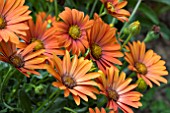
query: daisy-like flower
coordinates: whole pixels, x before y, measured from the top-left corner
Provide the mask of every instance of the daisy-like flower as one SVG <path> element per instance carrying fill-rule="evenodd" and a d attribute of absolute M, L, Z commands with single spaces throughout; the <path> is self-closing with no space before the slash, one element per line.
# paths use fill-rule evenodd
<path fill-rule="evenodd" d="M 30 29 L 26 31 L 27 35 L 25 36 L 21 36 L 24 41 L 25 42 L 21 42 L 16 46 L 19 48 L 24 48 L 28 46 L 30 44 L 34 42 L 38 42 L 39 43 L 35 46 L 34 50 L 36 51 L 41 49 L 45 49 L 45 52 L 43 54 L 48 56 L 51 57 L 52 57 L 52 53 L 54 53 L 54 52 L 58 55 L 63 55 L 64 53 L 64 51 L 59 48 L 58 43 L 58 39 L 57 41 L 55 37 L 53 37 L 53 36 L 56 31 L 54 27 L 52 27 L 48 29 L 47 28 L 47 21 L 43 21 L 42 17 L 39 15 L 37 15 L 37 18 L 36 23 L 35 25 L 33 21 L 31 18 L 28 22 L 28 25 Z"/>
<path fill-rule="evenodd" d="M 121 51 L 120 53 L 120 48 L 121 48 L 116 39 L 115 35 L 116 29 L 111 27 L 102 21 L 101 20 L 99 17 L 98 19 L 96 15 L 95 17 L 96 19 L 93 26 L 88 32 L 88 37 L 90 49 L 90 58 L 94 61 L 95 61 L 99 69 L 105 72 L 106 67 L 114 66 L 114 64 L 115 64 L 121 65 L 122 63 L 116 58 L 122 57 L 123 55 Z"/>
<path fill-rule="evenodd" d="M 76 54 L 72 60 L 71 61 L 70 55 L 68 51 L 67 50 L 65 56 L 64 54 L 63 62 L 61 59 L 54 55 L 54 59 L 56 70 L 50 67 L 47 69 L 58 81 L 52 83 L 53 85 L 54 86 L 59 88 L 62 90 L 64 90 L 64 96 L 67 97 L 72 93 L 73 98 L 77 105 L 81 104 L 80 103 L 80 98 L 81 98 L 86 101 L 88 101 L 87 95 L 94 99 L 96 99 L 96 97 L 95 93 L 99 95 L 99 91 L 93 86 L 98 86 L 98 84 L 94 81 L 90 79 L 94 79 L 100 76 L 100 73 L 96 72 L 86 73 L 91 69 L 92 65 L 92 62 L 88 60 L 84 60 L 84 58 L 82 57 L 78 59 L 77 55 Z"/>
<path fill-rule="evenodd" d="M 27 9 L 30 7 L 26 6 L 23 6 L 25 0 L 0 0 L 0 41 L 5 40 L 3 41 L 7 42 L 9 41 L 17 44 L 19 43 L 19 39 L 17 35 L 26 35 L 25 30 L 27 30 L 30 28 L 24 23 L 23 22 L 25 21 L 32 18 L 28 15 L 32 12 Z"/>
<path fill-rule="evenodd" d="M 138 42 L 133 42 L 133 44 L 129 43 L 127 47 L 126 45 L 126 49 L 130 51 L 130 53 L 125 53 L 126 55 L 125 59 L 129 64 L 128 68 L 131 70 L 136 72 L 138 77 L 141 78 L 151 87 L 153 86 L 152 83 L 152 82 L 160 86 L 160 82 L 167 83 L 167 80 L 162 76 L 168 75 L 168 71 L 166 69 L 165 65 L 165 61 L 161 60 L 161 56 L 157 55 L 153 50 L 150 50 L 146 51 L 146 47 L 144 42 L 136 41 Z"/>
<path fill-rule="evenodd" d="M 120 0 L 100 0 L 105 6 L 105 7 L 110 15 L 111 15 L 119 20 L 123 22 L 128 21 L 128 18 L 126 18 L 130 16 L 130 14 L 127 10 L 123 9 L 122 8 L 126 6 L 128 2 L 125 0 L 124 0 L 121 2 L 118 1 Z"/>
<path fill-rule="evenodd" d="M 137 108 L 142 105 L 139 101 L 142 94 L 136 91 L 131 91 L 137 87 L 137 84 L 132 84 L 130 85 L 131 80 L 132 82 L 132 78 L 127 78 L 126 80 L 126 76 L 124 72 L 120 73 L 120 76 L 119 74 L 119 70 L 115 69 L 112 67 L 106 69 L 106 75 L 104 75 L 101 71 L 101 77 L 98 78 L 99 80 L 101 92 L 101 94 L 104 94 L 108 99 L 107 107 L 109 107 L 109 109 L 113 109 L 115 111 L 119 110 L 117 109 L 119 108 L 126 113 L 133 113 L 133 110 L 128 106 L 131 106 Z"/>
<path fill-rule="evenodd" d="M 57 36 L 61 46 L 66 48 L 68 51 L 72 51 L 73 54 L 75 54 L 79 55 L 81 51 L 82 55 L 83 54 L 85 53 L 85 49 L 88 48 L 89 44 L 88 45 L 87 37 L 86 33 L 89 28 L 93 25 L 93 21 L 91 20 L 89 20 L 89 16 L 87 14 L 84 18 L 84 13 L 79 11 L 75 9 L 70 10 L 72 9 L 66 7 L 64 12 L 63 10 L 63 12 L 59 14 L 59 17 L 64 21 L 62 22 L 58 22 L 55 24 L 57 31 L 56 36 Z"/>
<path fill-rule="evenodd" d="M 103 108 L 101 108 L 101 110 L 97 107 L 96 106 L 94 111 L 92 108 L 89 108 L 89 113 L 107 113 L 105 109 Z M 116 113 L 112 110 L 111 109 L 109 113 Z"/>
<path fill-rule="evenodd" d="M 17 49 L 15 44 L 10 42 L 1 41 L 0 44 L 0 60 L 4 62 L 6 62 L 12 65 L 22 73 L 26 76 L 29 77 L 29 74 L 27 73 L 32 73 L 38 75 L 40 75 L 40 73 L 34 70 L 37 69 L 45 69 L 46 66 L 45 61 L 48 57 L 43 55 L 40 55 L 46 50 L 42 49 L 35 52 L 33 52 L 33 48 L 39 43 L 35 42 L 27 46 L 26 48 L 22 49 Z"/>
<path fill-rule="evenodd" d="M 47 21 L 48 25 L 53 26 L 54 25 L 56 21 L 56 17 L 49 14 L 49 15 L 45 12 L 39 12 L 38 15 L 40 15 L 43 20 Z"/>

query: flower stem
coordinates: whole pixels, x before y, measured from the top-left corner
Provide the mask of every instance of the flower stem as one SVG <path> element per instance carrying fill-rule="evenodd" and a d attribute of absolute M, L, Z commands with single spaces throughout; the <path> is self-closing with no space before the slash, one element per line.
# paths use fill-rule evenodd
<path fill-rule="evenodd" d="M 58 12 L 59 14 L 58 9 L 58 7 L 57 0 L 54 0 L 54 5 L 55 9 L 54 7 L 55 11 L 55 16 L 58 17 Z"/>
<path fill-rule="evenodd" d="M 77 112 L 67 107 L 64 107 L 64 109 L 71 112 L 72 113 L 77 113 Z"/>
<path fill-rule="evenodd" d="M 104 4 L 103 3 L 100 9 L 99 14 L 100 15 L 101 14 L 104 8 Z"/>
<path fill-rule="evenodd" d="M 94 16 L 93 15 L 94 10 L 98 1 L 99 0 L 95 0 L 94 5 L 93 3 L 92 9 L 90 13 L 90 17 Z"/>
<path fill-rule="evenodd" d="M 129 16 L 129 21 L 124 24 L 120 31 L 120 33 L 119 38 L 123 32 L 124 29 L 131 20 L 135 14 L 139 7 L 142 1 L 143 0 L 138 0 L 138 1 L 130 17 Z"/>
<path fill-rule="evenodd" d="M 133 36 L 131 32 L 128 37 L 125 41 L 121 47 L 121 51 L 122 50 L 124 46 L 128 43 L 132 36 Z"/>

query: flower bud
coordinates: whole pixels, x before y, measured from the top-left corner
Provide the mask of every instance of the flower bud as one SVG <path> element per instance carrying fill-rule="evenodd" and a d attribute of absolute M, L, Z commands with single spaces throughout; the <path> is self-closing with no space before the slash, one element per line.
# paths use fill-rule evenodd
<path fill-rule="evenodd" d="M 140 22 L 138 21 L 134 21 L 136 22 L 131 23 L 128 28 L 129 32 L 134 35 L 135 35 L 139 34 L 141 29 Z"/>
<path fill-rule="evenodd" d="M 41 84 L 37 86 L 37 88 L 36 86 L 34 90 L 36 94 L 42 95 L 44 93 L 44 89 L 45 89 L 43 85 Z"/>
<path fill-rule="evenodd" d="M 137 88 L 136 88 L 139 92 L 143 92 L 147 89 L 147 85 L 145 81 L 141 78 L 139 78 L 136 83 L 138 84 Z"/>
<path fill-rule="evenodd" d="M 147 43 L 158 38 L 159 38 L 159 34 L 155 34 L 155 32 L 153 31 L 149 31 L 146 36 L 144 40 L 145 43 Z"/>

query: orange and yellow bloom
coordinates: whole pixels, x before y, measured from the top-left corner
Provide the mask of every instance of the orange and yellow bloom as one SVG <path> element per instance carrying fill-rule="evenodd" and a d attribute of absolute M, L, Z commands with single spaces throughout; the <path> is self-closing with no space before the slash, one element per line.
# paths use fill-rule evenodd
<path fill-rule="evenodd" d="M 94 79 L 100 76 L 100 73 L 97 72 L 87 73 L 91 68 L 93 63 L 88 60 L 84 60 L 84 58 L 82 57 L 78 59 L 77 55 L 76 54 L 72 60 L 70 59 L 70 55 L 68 51 L 66 51 L 66 53 L 63 59 L 63 60 L 54 55 L 54 59 L 56 70 L 50 67 L 47 69 L 58 81 L 52 83 L 53 85 L 54 86 L 64 90 L 64 96 L 67 97 L 72 93 L 72 95 L 77 105 L 81 104 L 80 103 L 80 98 L 81 98 L 86 101 L 88 101 L 87 95 L 94 99 L 96 99 L 96 97 L 95 93 L 99 95 L 99 91 L 93 86 L 98 86 L 98 85 L 95 81 L 91 80 Z"/>
<path fill-rule="evenodd" d="M 95 61 L 99 69 L 105 72 L 106 67 L 114 66 L 115 68 L 114 64 L 122 65 L 121 61 L 118 60 L 118 58 L 123 56 L 123 54 L 124 53 L 120 52 L 120 44 L 118 44 L 115 35 L 116 29 L 111 27 L 102 21 L 101 20 L 99 17 L 98 19 L 96 15 L 95 17 L 96 19 L 93 26 L 89 31 L 88 33 L 88 37 L 90 49 L 90 58 L 94 61 Z"/>
<path fill-rule="evenodd" d="M 58 45 L 58 40 L 52 35 L 54 35 L 56 31 L 54 27 L 52 27 L 48 29 L 47 28 L 47 23 L 48 25 L 47 21 L 43 21 L 43 19 L 41 15 L 37 15 L 36 17 L 37 17 L 36 23 L 35 25 L 33 21 L 31 18 L 28 22 L 28 25 L 30 29 L 26 31 L 27 36 L 21 36 L 24 41 L 25 42 L 21 42 L 16 46 L 19 48 L 24 48 L 28 46 L 30 44 L 34 42 L 35 42 L 39 43 L 35 46 L 34 50 L 37 51 L 35 50 L 45 49 L 45 52 L 43 54 L 48 56 L 51 57 L 52 57 L 52 53 L 56 53 L 58 55 L 63 55 L 64 53 L 65 52 L 61 50 Z"/>
<path fill-rule="evenodd" d="M 126 55 L 125 59 L 129 64 L 128 68 L 131 70 L 136 72 L 138 77 L 141 78 L 151 87 L 153 86 L 152 83 L 152 82 L 160 86 L 160 82 L 167 83 L 167 80 L 162 76 L 168 75 L 168 71 L 166 69 L 165 65 L 165 61 L 161 60 L 161 56 L 157 55 L 153 50 L 150 50 L 146 51 L 146 47 L 144 42 L 136 41 L 138 42 L 129 43 L 127 47 L 126 45 L 126 49 L 130 51 L 130 53 L 125 53 Z"/>
<path fill-rule="evenodd" d="M 6 42 L 10 41 L 11 42 L 18 44 L 19 42 L 18 34 L 19 35 L 26 35 L 25 30 L 27 30 L 30 28 L 23 22 L 25 21 L 32 18 L 28 15 L 32 12 L 27 9 L 30 7 L 23 5 L 25 1 L 26 0 L 0 0 L 0 41 L 4 40 Z"/>
<path fill-rule="evenodd" d="M 123 22 L 128 21 L 128 18 L 126 18 L 130 16 L 130 14 L 127 10 L 123 9 L 122 8 L 126 6 L 128 2 L 125 0 L 124 0 L 121 2 L 118 1 L 120 0 L 100 0 L 105 6 L 105 7 L 110 15 L 111 15 L 119 20 Z"/>
<path fill-rule="evenodd" d="M 66 48 L 68 51 L 72 51 L 73 54 L 75 54 L 79 55 L 80 53 L 84 54 L 86 50 L 89 46 L 87 39 L 87 35 L 86 33 L 89 28 L 93 25 L 93 21 L 91 20 L 89 20 L 89 16 L 87 14 L 84 18 L 84 13 L 79 11 L 75 9 L 71 9 L 66 7 L 64 11 L 63 12 L 59 14 L 59 16 L 63 21 L 62 23 L 61 21 L 56 23 L 55 26 L 57 30 L 56 37 L 58 37 L 58 39 L 60 43 L 61 46 Z"/>
<path fill-rule="evenodd" d="M 40 75 L 40 73 L 34 70 L 37 69 L 45 69 L 46 65 L 44 62 L 49 57 L 47 57 L 43 55 L 40 55 L 46 51 L 44 49 L 38 50 L 40 51 L 33 52 L 33 48 L 39 43 L 35 42 L 29 45 L 26 48 L 22 49 L 18 49 L 17 51 L 16 45 L 10 42 L 1 41 L 0 44 L 0 60 L 4 62 L 6 62 L 12 65 L 22 73 L 28 77 L 29 77 L 29 74 L 27 73 L 32 73 L 38 75 Z"/>
<path fill-rule="evenodd" d="M 94 111 L 92 108 L 89 108 L 89 113 L 106 113 L 106 110 L 103 108 L 101 108 L 101 110 L 97 107 L 96 106 Z M 112 109 L 109 113 L 115 113 Z"/>
<path fill-rule="evenodd" d="M 108 99 L 107 107 L 109 107 L 109 109 L 112 109 L 117 112 L 119 108 L 126 113 L 133 113 L 133 110 L 129 107 L 127 106 L 131 106 L 137 108 L 143 105 L 139 102 L 139 101 L 142 94 L 136 91 L 131 91 L 134 90 L 137 86 L 137 84 L 130 84 L 132 80 L 132 78 L 127 78 L 126 80 L 126 76 L 124 72 L 120 73 L 120 76 L 119 74 L 119 70 L 115 69 L 112 67 L 106 69 L 106 74 L 105 76 L 102 72 L 101 75 L 101 77 L 99 77 L 99 83 L 101 83 L 100 90 L 101 88 L 101 94 L 104 94 Z"/>

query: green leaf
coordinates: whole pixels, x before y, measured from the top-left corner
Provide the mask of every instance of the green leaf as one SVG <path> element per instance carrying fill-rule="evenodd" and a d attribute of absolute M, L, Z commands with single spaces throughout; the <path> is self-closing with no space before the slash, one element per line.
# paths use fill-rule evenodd
<path fill-rule="evenodd" d="M 140 11 L 148 18 L 155 24 L 159 24 L 159 20 L 156 14 L 150 7 L 143 3 L 142 3 L 140 7 L 139 6 L 139 11 Z"/>
<path fill-rule="evenodd" d="M 164 23 L 160 23 L 161 32 L 161 36 L 162 35 L 164 39 L 170 40 L 170 30 Z"/>
<path fill-rule="evenodd" d="M 166 4 L 170 6 L 170 0 L 151 0 L 153 1 Z"/>
<path fill-rule="evenodd" d="M 19 90 L 18 96 L 19 100 L 19 103 L 23 112 L 24 113 L 32 113 L 31 104 L 30 100 L 28 96 L 25 92 L 24 90 Z"/>

